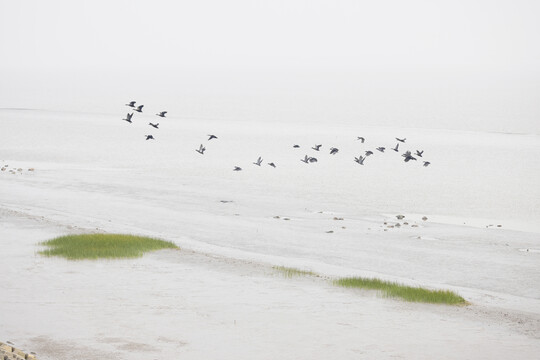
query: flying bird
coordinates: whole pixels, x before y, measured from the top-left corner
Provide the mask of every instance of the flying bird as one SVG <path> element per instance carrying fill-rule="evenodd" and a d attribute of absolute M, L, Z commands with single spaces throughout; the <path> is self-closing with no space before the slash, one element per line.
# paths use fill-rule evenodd
<path fill-rule="evenodd" d="M 385 147 L 378 147 L 375 149 L 381 152 L 384 152 L 385 151 Z"/>
<path fill-rule="evenodd" d="M 268 163 L 268 165 L 274 168 L 276 168 L 276 165 L 272 162 L 270 163 Z"/>
<path fill-rule="evenodd" d="M 133 113 L 127 113 L 126 117 L 127 115 L 127 118 L 125 119 L 121 119 L 126 121 L 128 121 L 126 122 L 132 123 L 132 120 L 131 120 L 133 116 Z"/>
<path fill-rule="evenodd" d="M 321 146 L 322 146 L 322 144 L 320 145 L 316 145 L 313 147 L 311 148 L 314 150 L 319 151 Z"/>
<path fill-rule="evenodd" d="M 145 105 L 140 105 L 135 109 L 133 110 L 141 113 L 142 113 L 142 109 L 144 106 Z"/>
<path fill-rule="evenodd" d="M 124 105 L 131 107 L 133 107 L 134 109 L 136 101 L 132 101 L 127 104 Z"/>
<path fill-rule="evenodd" d="M 168 112 L 166 111 L 162 111 L 164 112 L 161 112 L 157 114 L 156 115 L 164 118 L 166 113 Z"/>
<path fill-rule="evenodd" d="M 332 147 L 330 150 L 330 154 L 334 155 L 338 153 L 339 151 L 339 149 L 335 148 Z"/>
<path fill-rule="evenodd" d="M 396 137 L 395 139 L 400 142 L 404 142 L 403 143 L 406 141 L 406 138 L 400 139 Z"/>
<path fill-rule="evenodd" d="M 414 160 L 416 161 L 417 159 L 411 155 L 407 155 L 404 160 L 405 162 L 409 162 L 410 160 Z"/>
<path fill-rule="evenodd" d="M 257 161 L 252 164 L 254 164 L 258 166 L 260 166 L 263 160 L 260 156 Z"/>
<path fill-rule="evenodd" d="M 235 166 L 233 170 L 234 171 L 240 171 L 243 169 L 241 167 Z"/>
<path fill-rule="evenodd" d="M 305 163 L 309 163 L 310 157 L 307 156 L 309 155 L 305 155 L 304 159 L 301 159 L 301 161 Z"/>
<path fill-rule="evenodd" d="M 199 148 L 199 149 L 194 150 L 203 155 L 204 155 L 204 152 L 206 149 L 203 145 L 202 143 Z"/>
<path fill-rule="evenodd" d="M 398 150 L 399 144 L 400 143 L 397 143 L 394 149 L 393 147 L 392 150 L 394 150 L 396 152 L 400 151 Z"/>
<path fill-rule="evenodd" d="M 424 167 L 426 167 L 430 165 L 430 162 L 426 161 L 424 161 L 423 164 Z"/>
<path fill-rule="evenodd" d="M 217 139 L 217 136 L 213 135 L 207 135 L 209 136 L 208 141 L 212 140 L 213 139 Z"/>
<path fill-rule="evenodd" d="M 360 140 L 362 144 L 363 143 L 365 142 L 365 138 L 363 137 L 357 137 L 357 140 Z"/>
<path fill-rule="evenodd" d="M 157 129 L 160 129 L 158 128 L 159 124 L 159 123 L 154 124 L 150 122 L 149 125 Z"/>
<path fill-rule="evenodd" d="M 292 148 L 300 148 L 300 146 L 296 144 L 292 146 L 294 147 Z"/>
<path fill-rule="evenodd" d="M 366 157 L 372 155 L 373 153 L 373 152 L 369 150 L 365 152 Z"/>
<path fill-rule="evenodd" d="M 366 157 L 358 156 L 360 157 L 355 157 L 355 160 L 354 161 L 361 165 L 365 165 L 363 163 Z"/>
<path fill-rule="evenodd" d="M 151 135 L 144 135 L 146 136 L 146 140 L 154 139 L 155 138 Z"/>
<path fill-rule="evenodd" d="M 422 157 L 422 155 L 424 151 L 422 150 L 423 151 L 416 150 L 416 155 L 420 157 Z"/>
<path fill-rule="evenodd" d="M 317 158 L 313 157 L 310 157 L 308 161 L 311 163 L 317 162 L 318 161 Z"/>

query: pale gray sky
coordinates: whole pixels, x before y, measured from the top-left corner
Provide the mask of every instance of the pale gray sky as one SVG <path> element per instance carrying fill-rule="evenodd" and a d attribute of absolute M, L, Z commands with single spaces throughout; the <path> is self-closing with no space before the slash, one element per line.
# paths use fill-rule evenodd
<path fill-rule="evenodd" d="M 167 102 L 184 96 L 204 103 L 205 92 L 215 98 L 237 95 L 239 105 L 243 94 L 254 94 L 298 97 L 359 96 L 376 93 L 383 97 L 388 89 L 390 98 L 400 98 L 394 92 L 398 89 L 406 93 L 429 94 L 455 85 L 455 94 L 478 88 L 479 103 L 506 109 L 500 121 L 510 122 L 513 108 L 520 111 L 522 130 L 536 126 L 540 112 L 537 104 L 529 100 L 539 94 L 540 60 L 540 0 L 442 1 L 424 0 L 337 1 L 297 0 L 275 1 L 210 0 L 194 1 L 73 1 L 69 0 L 29 1 L 0 1 L 0 107 L 34 107 L 73 110 L 113 112 L 108 102 L 141 97 L 151 100 L 162 98 L 164 106 L 175 107 Z M 341 98 L 336 104 L 360 114 L 351 103 L 346 105 Z M 312 101 L 298 102 L 297 114 Z M 497 116 L 498 110 L 491 109 L 481 116 Z M 372 107 L 371 116 L 377 116 L 377 105 L 363 104 Z M 500 101 L 510 96 L 509 105 L 501 107 Z M 488 95 L 483 89 L 496 91 L 497 95 Z M 208 96 L 209 107 L 216 106 Z"/>

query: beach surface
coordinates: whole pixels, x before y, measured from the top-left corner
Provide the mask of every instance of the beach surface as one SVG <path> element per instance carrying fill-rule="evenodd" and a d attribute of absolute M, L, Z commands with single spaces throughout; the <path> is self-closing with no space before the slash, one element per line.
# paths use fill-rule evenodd
<path fill-rule="evenodd" d="M 222 359 L 384 359 L 388 358 L 449 359 L 537 358 L 540 344 L 540 135 L 362 126 L 361 122 L 336 126 L 295 122 L 267 122 L 180 118 L 161 118 L 159 131 L 148 126 L 156 116 L 136 113 L 133 125 L 121 120 L 125 109 L 119 108 L 119 116 L 31 110 L 0 110 L 0 165 L 6 169 L 0 173 L 0 245 L 2 249 L 2 279 L 0 303 L 0 341 L 14 343 L 17 348 L 37 353 L 38 359 L 150 359 L 155 358 Z M 39 256 L 40 242 L 60 235 L 85 232 L 127 233 L 157 237 L 175 242 L 181 249 L 154 252 L 138 259 L 109 261 L 70 261 Z M 379 297 L 373 292 L 336 288 L 330 280 L 343 276 L 367 276 L 430 288 L 454 290 L 472 304 L 463 307 L 417 304 Z M 320 276 L 284 277 L 274 266 L 286 266 L 314 272 Z M 423 158 L 404 164 L 401 152 L 424 150 Z M 352 160 L 367 150 L 376 152 L 361 166 Z M 307 165 L 300 161 L 305 155 L 316 156 L 319 162 Z M 396 137 L 407 139 L 395 153 Z M 194 151 L 202 143 L 207 149 L 203 156 Z M 329 155 L 330 147 L 340 148 L 337 155 Z M 310 148 L 317 144 L 324 144 L 319 153 Z M 264 160 L 261 167 L 252 164 L 261 156 Z M 384 154 L 374 150 L 379 146 L 387 147 Z M 143 140 L 151 133 L 156 140 Z M 432 164 L 423 168 L 422 159 Z M 219 139 L 206 140 L 214 133 Z"/>

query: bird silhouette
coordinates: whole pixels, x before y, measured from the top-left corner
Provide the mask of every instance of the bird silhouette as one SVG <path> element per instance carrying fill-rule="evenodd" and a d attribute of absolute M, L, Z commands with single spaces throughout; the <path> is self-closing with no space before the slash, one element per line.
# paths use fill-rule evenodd
<path fill-rule="evenodd" d="M 166 113 L 168 112 L 166 111 L 162 111 L 164 112 L 161 112 L 157 114 L 156 115 L 164 118 Z"/>
<path fill-rule="evenodd" d="M 315 145 L 315 146 L 311 148 L 314 150 L 319 151 L 321 146 L 323 145 Z"/>
<path fill-rule="evenodd" d="M 422 155 L 424 151 L 422 150 L 423 151 L 416 150 L 416 155 L 420 157 L 422 157 Z"/>
<path fill-rule="evenodd" d="M 274 168 L 276 168 L 276 165 L 272 162 L 270 163 L 268 163 L 268 165 Z"/>
<path fill-rule="evenodd" d="M 260 158 L 259 156 L 257 161 L 252 164 L 254 164 L 258 166 L 260 166 L 263 160 L 261 157 Z"/>
<path fill-rule="evenodd" d="M 357 140 L 360 140 L 362 144 L 363 143 L 365 142 L 365 138 L 363 137 L 357 137 Z"/>
<path fill-rule="evenodd" d="M 406 138 L 400 139 L 396 137 L 395 139 L 400 142 L 404 142 L 403 143 L 406 141 Z"/>
<path fill-rule="evenodd" d="M 150 122 L 149 125 L 157 129 L 160 129 L 158 128 L 159 124 L 159 123 L 154 124 Z"/>
<path fill-rule="evenodd" d="M 378 147 L 375 149 L 381 152 L 384 152 L 385 151 L 385 147 Z"/>
<path fill-rule="evenodd" d="M 199 149 L 194 150 L 203 155 L 204 155 L 204 152 L 206 149 L 203 145 L 202 143 L 199 148 Z"/>
<path fill-rule="evenodd" d="M 332 147 L 330 150 L 330 154 L 334 155 L 338 153 L 339 151 L 339 149 Z"/>
<path fill-rule="evenodd" d="M 151 135 L 144 135 L 146 136 L 146 140 L 154 139 L 155 138 Z"/>
<path fill-rule="evenodd" d="M 301 161 L 305 163 L 309 163 L 310 157 L 307 156 L 309 155 L 305 155 L 304 159 L 301 159 Z"/>
<path fill-rule="evenodd" d="M 132 101 L 127 104 L 124 105 L 131 107 L 133 107 L 134 109 L 136 101 Z"/>
<path fill-rule="evenodd" d="M 234 171 L 240 171 L 243 169 L 241 167 L 235 166 L 233 170 Z"/>
<path fill-rule="evenodd" d="M 369 150 L 365 152 L 366 157 L 372 155 L 373 153 L 373 152 Z"/>
<path fill-rule="evenodd" d="M 404 160 L 405 162 L 409 162 L 410 160 L 414 160 L 416 161 L 417 159 L 411 155 L 409 154 L 407 155 L 406 155 Z"/>
<path fill-rule="evenodd" d="M 308 161 L 311 163 L 317 162 L 318 161 L 317 158 L 313 157 L 310 157 Z"/>
<path fill-rule="evenodd" d="M 145 105 L 140 105 L 135 109 L 133 110 L 141 113 L 142 113 L 142 109 L 144 106 Z"/>
<path fill-rule="evenodd" d="M 128 118 L 124 119 L 121 119 L 126 121 L 128 121 L 126 122 L 132 123 L 132 120 L 131 120 L 133 116 L 133 113 L 127 113 L 126 117 Z"/>
<path fill-rule="evenodd" d="M 426 167 L 430 165 L 430 162 L 428 161 L 424 161 L 423 164 L 424 167 Z"/>
<path fill-rule="evenodd" d="M 292 148 L 300 148 L 300 146 L 296 144 L 292 146 L 294 147 Z"/>
<path fill-rule="evenodd" d="M 212 140 L 213 139 L 218 139 L 218 137 L 214 135 L 207 135 L 209 136 L 208 141 Z"/>
<path fill-rule="evenodd" d="M 355 160 L 354 161 L 361 165 L 365 165 L 363 163 L 366 157 L 358 156 L 360 157 L 355 157 Z"/>
<path fill-rule="evenodd" d="M 397 143 L 394 149 L 393 147 L 392 150 L 394 150 L 396 152 L 400 151 L 398 150 L 399 146 L 399 143 Z"/>

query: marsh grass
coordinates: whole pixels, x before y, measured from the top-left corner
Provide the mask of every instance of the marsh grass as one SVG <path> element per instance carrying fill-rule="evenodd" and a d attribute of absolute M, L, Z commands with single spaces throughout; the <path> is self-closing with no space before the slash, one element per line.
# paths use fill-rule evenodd
<path fill-rule="evenodd" d="M 281 266 L 274 266 L 273 268 L 278 271 L 282 273 L 285 277 L 290 278 L 297 276 L 316 276 L 318 275 L 310 271 L 306 271 L 294 268 L 287 267 Z"/>
<path fill-rule="evenodd" d="M 121 234 L 82 234 L 80 235 L 72 235 L 62 236 L 42 243 L 40 244 L 49 248 L 38 252 L 45 256 L 60 256 L 71 260 L 88 259 L 108 258 L 112 259 L 117 258 L 133 258 L 140 257 L 146 252 L 169 248 L 178 248 L 174 243 L 167 241 L 146 237 Z"/>
<path fill-rule="evenodd" d="M 385 281 L 378 279 L 369 279 L 357 277 L 336 279 L 333 284 L 340 286 L 354 288 L 362 288 L 366 289 L 379 290 L 384 297 L 399 298 L 412 302 L 419 302 L 439 304 L 462 305 L 466 305 L 467 303 L 460 295 L 448 290 L 431 290 L 423 288 L 407 286 L 392 282 Z"/>

